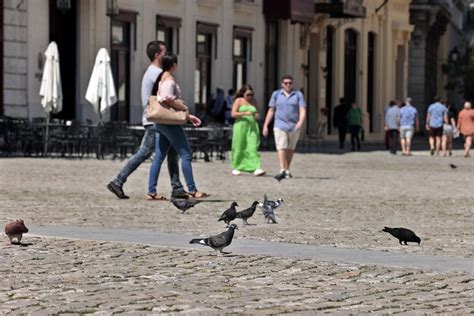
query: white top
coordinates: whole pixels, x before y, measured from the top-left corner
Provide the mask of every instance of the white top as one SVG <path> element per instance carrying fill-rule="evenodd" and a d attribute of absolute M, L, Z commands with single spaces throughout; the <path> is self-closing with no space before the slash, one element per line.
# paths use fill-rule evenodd
<path fill-rule="evenodd" d="M 150 64 L 144 74 L 142 81 L 141 90 L 142 106 L 143 108 L 142 123 L 144 126 L 153 124 L 153 122 L 149 122 L 146 118 L 146 108 L 149 96 L 151 96 L 152 89 L 155 82 L 157 78 L 162 71 L 162 69 L 152 64 Z"/>

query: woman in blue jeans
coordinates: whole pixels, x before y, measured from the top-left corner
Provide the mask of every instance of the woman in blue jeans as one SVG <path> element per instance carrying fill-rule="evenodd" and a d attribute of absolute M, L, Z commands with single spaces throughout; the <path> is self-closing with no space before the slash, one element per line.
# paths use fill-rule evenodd
<path fill-rule="evenodd" d="M 190 196 L 196 198 L 201 198 L 209 196 L 208 194 L 198 191 L 195 184 L 191 165 L 192 157 L 192 152 L 182 125 L 169 125 L 155 123 L 156 134 L 155 155 L 150 171 L 147 199 L 159 199 L 156 189 L 158 178 L 162 163 L 170 147 L 173 147 L 178 153 L 181 159 L 181 166 Z M 178 110 L 188 110 L 187 106 L 181 102 L 174 101 L 181 98 L 181 91 L 175 80 L 173 75 L 177 67 L 177 55 L 166 55 L 162 57 L 162 65 L 163 71 L 158 77 L 151 95 L 158 93 L 162 103 L 165 102 L 170 106 Z M 188 115 L 188 119 L 194 126 L 198 126 L 202 123 L 195 115 Z"/>

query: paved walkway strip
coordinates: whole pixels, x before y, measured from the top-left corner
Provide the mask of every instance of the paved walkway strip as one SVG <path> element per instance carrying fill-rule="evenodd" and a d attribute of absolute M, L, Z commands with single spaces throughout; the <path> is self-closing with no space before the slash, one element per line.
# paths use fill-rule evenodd
<path fill-rule="evenodd" d="M 231 245 L 224 251 L 230 251 L 234 254 L 249 255 L 263 255 L 289 258 L 310 259 L 326 261 L 335 261 L 369 265 L 377 265 L 403 268 L 426 269 L 444 272 L 455 271 L 461 271 L 474 274 L 474 259 L 470 258 L 394 253 L 343 248 L 339 248 L 297 244 L 240 239 L 236 238 Z M 188 241 L 197 236 L 190 236 L 174 233 L 167 233 L 139 230 L 131 230 L 90 227 L 75 227 L 37 226 L 30 229 L 31 234 L 42 236 L 76 239 L 117 242 L 128 242 L 176 248 L 199 249 L 212 252 L 210 248 L 190 245 Z"/>

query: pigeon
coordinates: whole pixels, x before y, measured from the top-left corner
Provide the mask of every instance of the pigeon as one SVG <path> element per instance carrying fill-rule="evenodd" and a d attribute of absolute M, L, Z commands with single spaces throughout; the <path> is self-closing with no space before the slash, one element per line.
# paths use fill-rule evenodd
<path fill-rule="evenodd" d="M 224 252 L 223 253 L 222 249 L 230 245 L 232 241 L 234 234 L 235 229 L 238 229 L 236 224 L 231 224 L 228 229 L 228 230 L 217 235 L 204 238 L 198 238 L 190 240 L 190 244 L 199 244 L 206 245 L 212 248 L 216 251 L 216 255 L 218 255 L 217 251 L 223 254 L 228 254 Z"/>
<path fill-rule="evenodd" d="M 13 244 L 13 239 L 16 238 L 17 240 L 17 244 L 21 244 L 22 234 L 24 233 L 28 233 L 28 229 L 25 225 L 23 220 L 20 219 L 10 223 L 6 224 L 5 229 L 5 233 L 8 237 L 10 239 L 10 243 Z"/>
<path fill-rule="evenodd" d="M 451 169 L 454 169 L 452 170 L 457 169 L 457 165 L 451 164 L 450 165 Z"/>
<path fill-rule="evenodd" d="M 259 206 L 262 207 L 266 204 L 271 206 L 274 209 L 278 208 L 284 201 L 282 198 L 278 198 L 277 201 L 268 200 L 267 196 L 268 195 L 264 194 L 264 201 L 261 203 L 259 203 Z"/>
<path fill-rule="evenodd" d="M 237 214 L 235 207 L 238 206 L 237 202 L 234 201 L 228 209 L 224 211 L 218 220 L 219 221 L 224 221 L 227 225 L 228 228 L 230 222 L 234 220 L 236 217 L 236 212 Z"/>
<path fill-rule="evenodd" d="M 199 203 L 203 201 L 199 200 L 187 199 L 179 199 L 171 198 L 171 201 L 174 206 L 182 211 L 183 214 L 189 209 L 193 207 Z"/>
<path fill-rule="evenodd" d="M 271 206 L 267 204 L 268 205 L 264 205 L 262 209 L 265 219 L 266 223 L 269 223 L 270 221 L 274 224 L 277 224 L 276 218 L 272 207 Z"/>
<path fill-rule="evenodd" d="M 411 230 L 404 228 L 396 228 L 384 227 L 383 232 L 387 232 L 389 233 L 396 238 L 399 239 L 399 243 L 403 246 L 402 241 L 406 245 L 408 245 L 407 242 L 414 242 L 418 243 L 419 246 L 421 242 L 421 239 Z"/>
<path fill-rule="evenodd" d="M 250 207 L 246 209 L 236 213 L 236 218 L 241 218 L 243 221 L 244 225 L 248 225 L 250 224 L 246 221 L 251 217 L 252 217 L 256 209 L 257 204 L 259 204 L 259 202 L 258 201 L 254 201 Z"/>

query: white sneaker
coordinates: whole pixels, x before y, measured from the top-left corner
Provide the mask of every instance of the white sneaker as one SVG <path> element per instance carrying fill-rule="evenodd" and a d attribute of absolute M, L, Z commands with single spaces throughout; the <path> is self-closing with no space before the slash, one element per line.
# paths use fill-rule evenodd
<path fill-rule="evenodd" d="M 285 177 L 286 179 L 293 178 L 293 175 L 288 171 L 290 170 L 286 170 L 284 171 L 285 173 Z"/>
<path fill-rule="evenodd" d="M 260 169 L 256 169 L 253 174 L 256 176 L 261 176 L 265 175 L 266 172 L 263 170 L 259 168 Z"/>
<path fill-rule="evenodd" d="M 234 169 L 233 171 L 232 169 L 232 175 L 237 176 L 241 175 L 241 172 L 238 170 Z"/>

